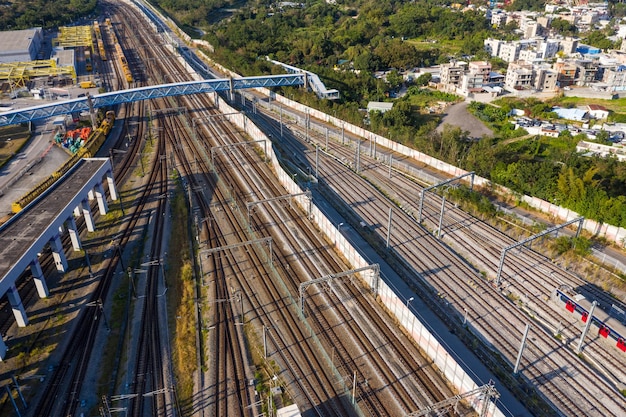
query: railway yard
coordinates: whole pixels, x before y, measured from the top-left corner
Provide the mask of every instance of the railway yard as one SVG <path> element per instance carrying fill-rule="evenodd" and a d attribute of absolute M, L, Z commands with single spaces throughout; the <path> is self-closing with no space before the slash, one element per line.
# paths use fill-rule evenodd
<path fill-rule="evenodd" d="M 48 300 L 38 300 L 29 272 L 17 284 L 28 311 L 65 317 L 61 328 L 54 320 L 36 319 L 30 327 L 18 329 L 5 299 L 0 306 L 2 335 L 11 335 L 1 380 L 8 388 L 12 375 L 18 375 L 30 407 L 20 409 L 22 416 L 109 416 L 123 411 L 131 416 L 273 416 L 275 409 L 295 403 L 305 416 L 499 415 L 618 416 L 626 411 L 626 352 L 612 336 L 604 337 L 594 325 L 579 346 L 585 322 L 578 311 L 558 297 L 556 289 L 597 302 L 598 315 L 626 307 L 623 303 L 527 245 L 509 251 L 497 281 L 502 250 L 516 243 L 514 238 L 449 201 L 443 188 L 420 194 L 432 177 L 411 159 L 344 131 L 341 124 L 316 120 L 291 100 L 270 98 L 256 90 L 226 94 L 189 95 L 125 104 L 116 109 L 116 133 L 121 139 L 107 152 L 124 202 L 97 220 L 98 233 L 83 232 L 85 252 L 71 257 L 72 271 L 59 277 L 45 252 L 41 264 L 55 289 Z M 103 4 L 97 48 L 91 59 L 109 90 L 188 81 L 192 77 L 182 59 L 136 4 L 109 0 Z M 478 357 L 494 376 L 496 388 L 517 399 L 481 410 L 486 397 L 477 395 L 442 403 L 460 393 L 416 341 L 416 331 L 391 311 L 388 302 L 372 287 L 378 276 L 389 288 L 407 287 L 411 291 L 394 294 L 401 311 L 423 320 L 430 315 L 415 308 L 424 305 L 446 325 L 451 335 L 436 335 L 441 344 L 450 336 L 466 344 L 468 368 Z M 369 245 L 351 250 L 367 258 L 370 265 L 357 273 L 337 244 L 338 240 Z M 28 360 L 10 349 L 18 340 L 25 351 L 48 352 Z M 252 121 L 267 141 L 254 140 L 241 129 Z M 6 395 L 0 399 L 1 415 L 13 415 L 13 406 Z M 322 207 L 333 228 L 320 227 L 320 214 L 309 206 Z M 513 374 L 525 329 L 528 333 L 517 376 Z M 623 324 L 613 320 L 612 330 L 626 336 Z"/>

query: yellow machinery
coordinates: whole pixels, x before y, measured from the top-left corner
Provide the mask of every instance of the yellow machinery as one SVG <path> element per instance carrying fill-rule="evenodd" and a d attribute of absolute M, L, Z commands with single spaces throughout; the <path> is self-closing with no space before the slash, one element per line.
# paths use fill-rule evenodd
<path fill-rule="evenodd" d="M 93 131 L 89 137 L 84 147 L 82 148 L 60 167 L 61 168 L 39 184 L 31 191 L 16 202 L 12 203 L 12 209 L 13 213 L 18 213 L 26 206 L 52 185 L 74 165 L 82 158 L 88 158 L 94 156 L 103 143 L 113 126 L 115 119 L 115 113 L 112 111 L 108 111 L 103 121 L 101 122 L 100 127 Z"/>
<path fill-rule="evenodd" d="M 125 77 L 128 83 L 133 83 L 133 78 L 132 73 L 129 68 L 128 62 L 120 45 L 118 39 L 112 26 L 111 22 L 108 17 L 105 22 L 110 35 L 113 41 L 116 53 L 121 66 Z"/>
<path fill-rule="evenodd" d="M 69 66 L 57 67 L 55 60 L 39 60 L 37 61 L 16 62 L 8 63 L 0 63 L 0 81 L 6 81 L 14 87 L 24 87 L 30 78 L 49 76 L 67 76 L 72 78 L 73 82 L 76 82 L 77 77 L 73 66 Z"/>
<path fill-rule="evenodd" d="M 87 47 L 91 50 L 93 50 L 93 44 L 92 29 L 90 25 L 86 26 L 64 27 L 59 27 L 59 34 L 57 38 L 55 38 L 53 42 L 55 46 L 70 47 L 81 47 L 79 46 Z"/>
<path fill-rule="evenodd" d="M 107 59 L 106 52 L 103 40 L 101 31 L 100 26 L 98 21 L 94 21 L 93 25 L 94 27 L 94 31 L 99 54 L 102 61 L 106 61 Z"/>

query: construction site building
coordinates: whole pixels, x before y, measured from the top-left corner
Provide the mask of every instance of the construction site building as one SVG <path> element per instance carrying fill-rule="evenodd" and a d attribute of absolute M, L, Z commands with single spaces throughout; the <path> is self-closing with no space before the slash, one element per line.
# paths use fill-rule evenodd
<path fill-rule="evenodd" d="M 0 31 L 0 63 L 32 61 L 37 59 L 38 55 L 43 43 L 43 34 L 41 28 L 31 28 L 31 29 L 8 31 Z"/>

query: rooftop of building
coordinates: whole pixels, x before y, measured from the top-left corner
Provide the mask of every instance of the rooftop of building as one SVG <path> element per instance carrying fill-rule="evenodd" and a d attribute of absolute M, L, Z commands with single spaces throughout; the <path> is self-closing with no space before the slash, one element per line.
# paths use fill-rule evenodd
<path fill-rule="evenodd" d="M 31 28 L 31 29 L 8 31 L 0 31 L 0 54 L 2 53 L 18 51 L 27 51 L 32 39 L 38 31 L 41 31 L 41 28 Z"/>
<path fill-rule="evenodd" d="M 590 104 L 587 106 L 590 111 L 607 111 L 609 110 L 605 107 L 600 105 L 594 104 Z"/>

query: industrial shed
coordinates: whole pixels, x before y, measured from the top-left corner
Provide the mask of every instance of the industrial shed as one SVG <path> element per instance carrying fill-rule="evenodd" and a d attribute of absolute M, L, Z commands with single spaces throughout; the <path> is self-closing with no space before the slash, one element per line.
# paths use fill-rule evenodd
<path fill-rule="evenodd" d="M 552 112 L 556 113 L 559 118 L 576 121 L 583 121 L 589 118 L 588 112 L 586 110 L 575 108 L 567 108 L 553 107 Z"/>
<path fill-rule="evenodd" d="M 31 61 L 37 59 L 38 54 L 42 46 L 43 40 L 42 28 L 30 28 L 32 29 L 9 31 L 4 31 L 0 32 L 0 63 L 7 63 L 21 61 Z"/>

